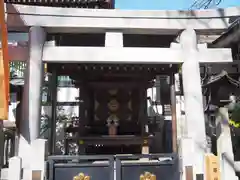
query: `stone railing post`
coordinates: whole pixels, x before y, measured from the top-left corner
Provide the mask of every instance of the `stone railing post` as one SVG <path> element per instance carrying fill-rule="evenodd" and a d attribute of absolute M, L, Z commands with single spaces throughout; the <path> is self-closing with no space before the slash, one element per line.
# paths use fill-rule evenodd
<path fill-rule="evenodd" d="M 45 168 L 45 164 L 47 148 L 47 140 L 43 139 L 38 139 L 34 141 L 33 141 L 31 145 L 32 149 L 32 161 L 31 165 L 32 175 L 33 176 L 35 180 L 43 180 L 45 172 L 44 173 Z"/>
<path fill-rule="evenodd" d="M 234 180 L 237 178 L 235 174 L 235 167 L 233 151 L 232 144 L 230 128 L 228 122 L 229 121 L 228 108 L 226 107 L 220 107 L 216 116 L 216 121 L 217 133 L 216 131 L 217 137 L 217 150 L 218 156 L 220 159 L 221 179 L 224 180 L 232 179 Z"/>
<path fill-rule="evenodd" d="M 10 157 L 9 162 L 8 174 L 7 177 L 8 175 L 8 180 L 21 180 L 22 176 L 21 178 L 22 174 L 22 159 L 19 157 L 16 156 L 11 158 Z"/>

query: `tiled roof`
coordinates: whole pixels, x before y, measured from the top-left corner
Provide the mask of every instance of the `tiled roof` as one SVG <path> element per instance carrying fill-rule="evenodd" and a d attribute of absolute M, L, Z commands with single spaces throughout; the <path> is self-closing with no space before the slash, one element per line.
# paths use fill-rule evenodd
<path fill-rule="evenodd" d="M 239 38 L 240 21 L 240 17 L 236 18 L 235 20 L 227 30 L 226 32 L 225 32 L 218 38 L 214 41 L 213 40 L 212 45 L 209 46 L 211 47 L 229 47 L 229 45 L 233 43 L 238 43 L 239 41 L 240 36 Z M 232 36 L 232 38 L 228 38 L 231 36 Z"/>
<path fill-rule="evenodd" d="M 31 5 L 40 6 L 45 6 L 56 7 L 75 8 L 86 8 L 105 9 L 110 9 L 114 8 L 114 0 L 3 0 L 6 2 L 4 3 L 17 4 Z"/>

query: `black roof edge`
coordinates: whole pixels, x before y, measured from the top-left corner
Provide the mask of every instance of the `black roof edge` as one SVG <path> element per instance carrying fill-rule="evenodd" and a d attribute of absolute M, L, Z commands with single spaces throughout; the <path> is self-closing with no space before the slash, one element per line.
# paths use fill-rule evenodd
<path fill-rule="evenodd" d="M 226 32 L 225 32 L 218 38 L 212 42 L 209 46 L 210 47 L 219 48 L 228 47 L 232 44 L 237 42 L 238 40 L 239 42 L 240 36 L 240 17 L 237 17 L 237 18 L 229 27 Z M 229 37 L 232 36 L 232 38 Z"/>
<path fill-rule="evenodd" d="M 4 0 L 5 3 L 12 4 L 30 5 L 33 6 L 42 6 L 55 7 L 74 8 L 81 8 L 100 9 L 114 9 L 115 2 L 113 1 L 115 0 L 77 0 L 73 1 L 65 0 L 37 0 L 39 1 L 33 0 Z"/>

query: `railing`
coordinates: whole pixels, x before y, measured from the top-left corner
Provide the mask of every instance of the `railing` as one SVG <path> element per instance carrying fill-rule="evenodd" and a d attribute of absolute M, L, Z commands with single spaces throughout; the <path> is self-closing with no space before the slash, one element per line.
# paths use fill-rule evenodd
<path fill-rule="evenodd" d="M 179 167 L 178 158 L 177 154 L 172 154 L 168 153 L 170 154 L 157 154 L 135 155 L 124 155 L 116 156 L 116 180 L 131 180 L 144 179 L 144 176 L 151 176 L 156 177 L 152 179 L 171 180 L 179 180 L 180 178 L 180 174 Z M 143 176 L 143 178 L 140 177 Z"/>
<path fill-rule="evenodd" d="M 146 155 L 100 155 L 72 156 L 67 155 L 55 156 L 49 156 L 47 165 L 46 180 L 58 180 L 75 179 L 75 177 L 83 175 L 87 176 L 91 180 L 99 179 L 110 180 L 138 180 L 142 176 L 148 176 L 150 175 L 156 178 L 154 179 L 169 180 L 180 180 L 180 175 L 178 158 L 177 154 L 150 154 Z"/>

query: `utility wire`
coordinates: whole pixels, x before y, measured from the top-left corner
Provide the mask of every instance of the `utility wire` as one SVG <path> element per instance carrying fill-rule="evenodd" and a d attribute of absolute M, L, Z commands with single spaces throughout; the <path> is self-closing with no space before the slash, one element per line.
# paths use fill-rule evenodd
<path fill-rule="evenodd" d="M 193 4 L 190 6 L 189 10 L 196 9 L 203 9 L 214 8 L 219 5 L 222 1 L 223 0 L 195 0 Z"/>

